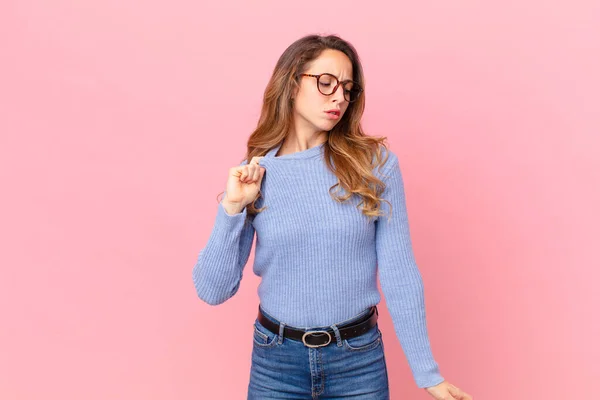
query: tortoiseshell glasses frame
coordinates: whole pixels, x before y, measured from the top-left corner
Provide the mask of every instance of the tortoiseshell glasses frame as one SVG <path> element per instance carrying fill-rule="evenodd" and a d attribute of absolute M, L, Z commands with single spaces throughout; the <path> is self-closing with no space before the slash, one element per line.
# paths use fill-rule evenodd
<path fill-rule="evenodd" d="M 344 98 L 349 102 L 353 102 L 357 100 L 360 96 L 363 91 L 362 87 L 356 82 L 351 80 L 348 80 L 340 82 L 337 77 L 329 73 L 315 74 L 309 74 L 303 73 L 299 76 L 305 76 L 317 78 L 317 87 L 320 93 L 324 95 L 329 96 L 336 92 L 337 88 L 341 83 L 343 86 Z M 332 93 L 324 93 L 321 89 L 320 81 L 323 76 L 331 77 L 336 83 L 331 92 Z M 352 85 L 351 89 L 347 89 L 346 86 L 350 82 Z"/>

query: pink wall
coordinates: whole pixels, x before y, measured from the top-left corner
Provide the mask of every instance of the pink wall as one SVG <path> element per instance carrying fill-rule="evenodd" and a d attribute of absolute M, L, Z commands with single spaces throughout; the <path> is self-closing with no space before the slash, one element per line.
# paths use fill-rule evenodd
<path fill-rule="evenodd" d="M 227 169 L 241 160 L 247 135 L 256 124 L 263 90 L 277 58 L 292 41 L 307 33 L 337 33 L 352 42 L 362 56 L 368 85 L 365 124 L 369 134 L 386 135 L 402 161 L 414 246 L 426 287 L 428 321 L 433 351 L 445 378 L 481 399 L 589 399 L 600 376 L 598 305 L 599 174 L 600 8 L 598 1 L 552 2 L 541 1 L 370 2 L 342 3 L 306 2 L 300 4 L 271 1 L 231 4 L 212 2 L 55 1 L 7 0 L 0 5 L 0 145 L 2 273 L 0 280 L 0 399 L 244 399 L 249 375 L 252 323 L 256 315 L 258 281 L 248 266 L 239 293 L 217 309 L 200 302 L 194 291 L 190 271 L 208 236 L 217 211 L 216 195 L 225 188 Z M 425 399 L 430 397 L 415 386 L 384 304 L 380 324 L 384 333 L 393 399 Z M 212 324 L 232 329 L 218 334 L 208 328 Z M 322 14 L 317 7 L 332 7 Z"/>

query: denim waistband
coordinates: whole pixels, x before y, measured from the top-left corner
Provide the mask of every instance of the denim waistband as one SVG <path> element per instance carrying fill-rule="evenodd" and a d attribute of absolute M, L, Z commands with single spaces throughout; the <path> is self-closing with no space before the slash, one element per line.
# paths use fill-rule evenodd
<path fill-rule="evenodd" d="M 371 306 L 357 314 L 345 320 L 337 322 L 332 325 L 340 325 L 347 324 L 356 320 L 358 320 L 368 314 L 373 306 Z M 259 309 L 265 316 L 267 318 L 276 324 L 280 324 L 280 321 L 265 311 L 259 303 Z M 329 328 L 331 325 L 327 325 L 320 326 L 306 327 L 302 327 L 292 326 L 287 324 L 285 325 L 292 328 L 303 329 L 310 329 Z"/>

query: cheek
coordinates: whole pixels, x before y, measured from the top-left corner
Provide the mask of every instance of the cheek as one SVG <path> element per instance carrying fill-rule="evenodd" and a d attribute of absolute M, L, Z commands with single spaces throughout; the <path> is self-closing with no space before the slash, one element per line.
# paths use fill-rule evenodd
<path fill-rule="evenodd" d="M 306 118 L 313 118 L 319 115 L 319 114 L 324 107 L 324 99 L 318 94 L 307 92 L 303 92 L 298 95 L 295 101 L 294 105 L 296 112 L 302 115 Z"/>

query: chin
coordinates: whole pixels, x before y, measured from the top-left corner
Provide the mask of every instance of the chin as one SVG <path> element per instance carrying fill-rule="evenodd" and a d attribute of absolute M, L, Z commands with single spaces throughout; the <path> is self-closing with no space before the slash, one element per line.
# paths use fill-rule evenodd
<path fill-rule="evenodd" d="M 329 131 L 335 127 L 339 122 L 339 120 L 327 120 L 319 118 L 316 118 L 313 120 L 306 118 L 306 121 L 310 123 L 309 124 L 313 126 L 315 131 L 320 132 L 325 131 Z"/>
<path fill-rule="evenodd" d="M 319 124 L 314 124 L 315 128 L 321 131 L 329 131 L 333 129 L 338 123 L 340 121 L 334 121 L 327 123 L 327 122 Z"/>

